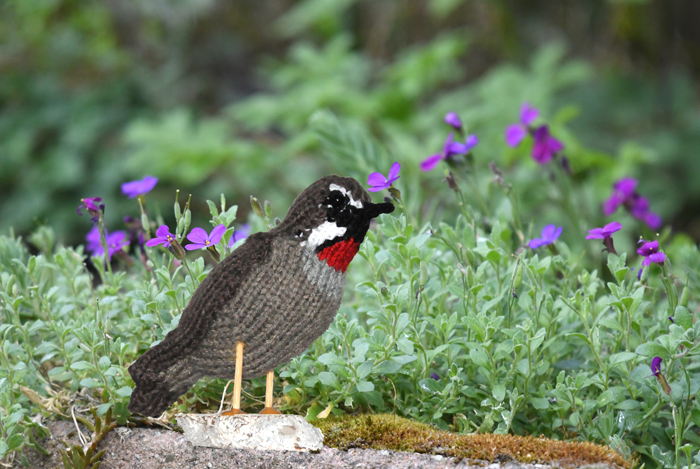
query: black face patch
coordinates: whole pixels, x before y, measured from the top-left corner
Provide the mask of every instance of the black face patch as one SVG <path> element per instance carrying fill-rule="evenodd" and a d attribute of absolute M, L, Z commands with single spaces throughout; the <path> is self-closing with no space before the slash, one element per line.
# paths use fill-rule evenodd
<path fill-rule="evenodd" d="M 316 252 L 320 252 L 327 247 L 331 246 L 340 241 L 352 239 L 359 244 L 363 241 L 370 224 L 371 218 L 366 217 L 363 209 L 358 208 L 350 203 L 349 197 L 338 190 L 334 190 L 329 193 L 324 202 L 323 205 L 327 207 L 326 218 L 328 222 L 334 223 L 338 226 L 348 228 L 343 235 L 332 240 L 327 240 L 316 248 Z"/>

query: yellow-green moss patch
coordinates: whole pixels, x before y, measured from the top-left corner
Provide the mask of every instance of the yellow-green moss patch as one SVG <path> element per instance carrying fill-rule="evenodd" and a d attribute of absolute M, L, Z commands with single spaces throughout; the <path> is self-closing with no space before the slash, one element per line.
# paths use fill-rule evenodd
<path fill-rule="evenodd" d="M 351 448 L 380 449 L 435 454 L 465 459 L 472 459 L 494 461 L 515 460 L 520 462 L 533 463 L 558 462 L 565 465 L 579 465 L 601 463 L 613 464 L 626 469 L 631 466 L 631 461 L 627 461 L 608 447 L 586 442 L 569 442 L 541 438 L 507 435 L 481 434 L 461 435 L 443 431 L 427 425 L 392 415 L 382 414 L 335 417 L 313 422 L 324 433 L 324 445 L 344 450 Z"/>

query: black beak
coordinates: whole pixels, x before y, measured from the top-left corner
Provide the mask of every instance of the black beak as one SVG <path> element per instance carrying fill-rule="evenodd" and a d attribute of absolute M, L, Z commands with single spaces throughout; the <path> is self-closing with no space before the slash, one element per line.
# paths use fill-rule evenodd
<path fill-rule="evenodd" d="M 393 204 L 387 202 L 385 203 L 377 204 L 371 203 L 367 205 L 364 211 L 368 219 L 372 219 L 375 218 L 381 214 L 386 213 L 392 213 L 395 208 Z"/>

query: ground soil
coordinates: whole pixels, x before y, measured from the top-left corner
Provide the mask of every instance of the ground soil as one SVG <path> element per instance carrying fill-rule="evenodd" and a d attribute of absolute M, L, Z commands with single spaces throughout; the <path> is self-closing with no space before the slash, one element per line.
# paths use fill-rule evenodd
<path fill-rule="evenodd" d="M 276 468 L 283 469 L 312 468 L 316 469 L 373 468 L 489 468 L 528 469 L 557 467 L 552 465 L 526 464 L 505 461 L 500 464 L 460 461 L 442 456 L 381 450 L 350 449 L 346 451 L 325 447 L 317 453 L 236 450 L 193 447 L 182 434 L 170 430 L 151 428 L 133 428 L 117 427 L 99 443 L 98 450 L 106 449 L 99 469 L 165 469 L 198 468 L 214 469 L 223 468 Z M 79 443 L 75 425 L 67 421 L 47 422 L 52 435 L 49 439 L 43 441 L 43 447 L 50 451 L 50 456 L 45 456 L 32 451 L 26 453 L 31 469 L 63 468 L 59 449 L 64 447 L 60 440 L 73 444 Z M 608 466 L 600 465 L 587 467 L 604 468 Z M 16 463 L 15 468 L 23 467 Z M 90 434 L 83 428 L 85 435 Z"/>

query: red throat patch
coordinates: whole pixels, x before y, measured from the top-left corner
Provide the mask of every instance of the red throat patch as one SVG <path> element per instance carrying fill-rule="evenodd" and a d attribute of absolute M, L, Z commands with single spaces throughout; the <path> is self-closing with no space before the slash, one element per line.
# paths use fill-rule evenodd
<path fill-rule="evenodd" d="M 317 254 L 320 260 L 325 260 L 329 266 L 334 268 L 338 271 L 345 273 L 348 266 L 359 250 L 360 244 L 351 239 L 349 240 L 344 240 L 326 248 Z"/>

